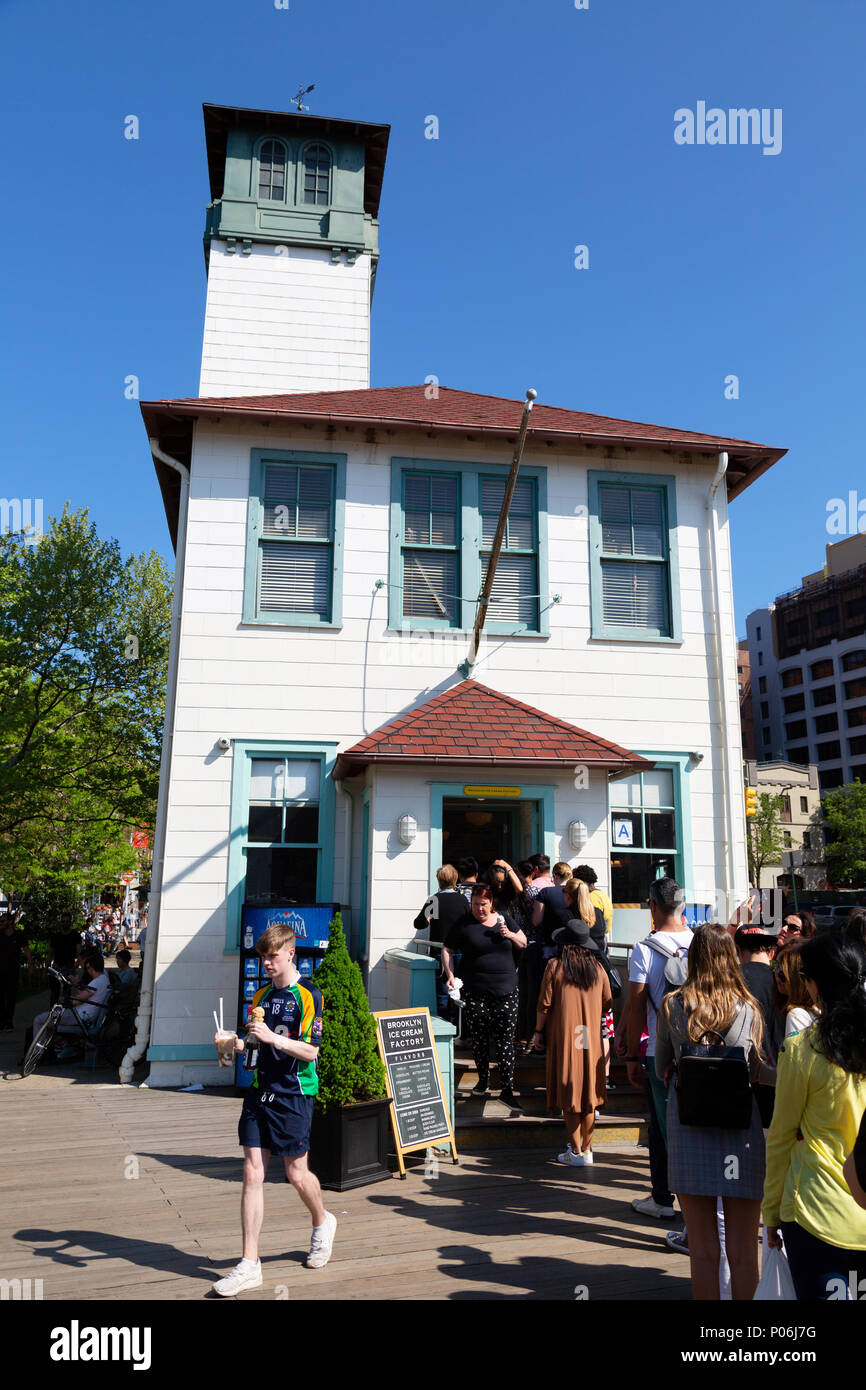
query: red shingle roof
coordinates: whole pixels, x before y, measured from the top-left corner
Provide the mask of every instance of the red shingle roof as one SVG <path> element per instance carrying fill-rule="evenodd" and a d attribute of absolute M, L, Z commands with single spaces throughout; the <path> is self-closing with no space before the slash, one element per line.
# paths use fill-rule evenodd
<path fill-rule="evenodd" d="M 583 764 L 625 772 L 653 765 L 641 756 L 477 682 L 469 678 L 407 713 L 402 714 L 337 756 L 334 777 L 351 776 L 370 763 L 455 764 L 567 767 Z"/>
<path fill-rule="evenodd" d="M 178 399 L 145 403 L 150 409 L 159 406 L 205 414 L 212 410 L 226 414 L 266 413 L 269 418 L 315 419 L 344 423 L 360 423 L 514 433 L 519 429 L 524 401 L 458 390 L 439 385 L 436 399 L 427 399 L 428 388 L 421 384 L 409 386 L 276 395 Z M 767 447 L 753 442 L 602 416 L 543 404 L 534 405 L 529 426 L 533 434 L 594 437 L 603 442 L 618 440 L 686 448 L 727 449 L 767 452 Z"/>

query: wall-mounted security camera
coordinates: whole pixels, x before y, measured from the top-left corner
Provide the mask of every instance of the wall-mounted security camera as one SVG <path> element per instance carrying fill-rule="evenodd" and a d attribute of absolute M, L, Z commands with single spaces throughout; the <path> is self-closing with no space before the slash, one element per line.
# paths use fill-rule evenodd
<path fill-rule="evenodd" d="M 218 748 L 223 751 L 228 751 L 231 747 L 231 739 L 225 736 L 218 738 L 217 744 Z"/>

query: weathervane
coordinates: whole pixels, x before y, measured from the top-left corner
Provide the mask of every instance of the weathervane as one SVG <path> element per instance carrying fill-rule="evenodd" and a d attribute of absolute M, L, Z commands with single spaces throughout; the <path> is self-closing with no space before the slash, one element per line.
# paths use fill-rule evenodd
<path fill-rule="evenodd" d="M 291 100 L 297 103 L 297 111 L 299 112 L 309 110 L 309 107 L 304 106 L 302 103 L 303 96 L 314 90 L 315 84 L 312 84 L 306 88 L 299 88 L 298 92 Z"/>

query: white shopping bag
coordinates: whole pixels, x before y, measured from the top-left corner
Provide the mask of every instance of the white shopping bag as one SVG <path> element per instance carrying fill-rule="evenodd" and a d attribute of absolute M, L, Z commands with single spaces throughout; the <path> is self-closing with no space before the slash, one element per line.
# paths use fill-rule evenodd
<path fill-rule="evenodd" d="M 796 1301 L 796 1294 L 787 1258 L 783 1250 L 777 1247 L 769 1248 L 763 1263 L 762 1275 L 754 1296 L 754 1301 Z"/>

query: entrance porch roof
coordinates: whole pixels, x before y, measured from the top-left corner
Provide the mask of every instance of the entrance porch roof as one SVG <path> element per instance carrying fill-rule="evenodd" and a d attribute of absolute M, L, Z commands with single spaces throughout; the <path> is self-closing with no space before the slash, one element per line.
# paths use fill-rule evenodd
<path fill-rule="evenodd" d="M 652 762 L 631 751 L 468 678 L 452 688 L 392 720 L 338 755 L 333 774 L 338 779 L 356 774 L 372 763 L 387 765 L 453 765 L 574 768 L 579 764 L 624 774 L 653 766 Z"/>

